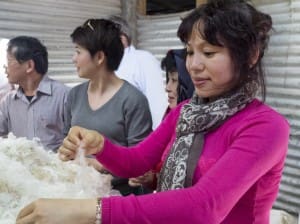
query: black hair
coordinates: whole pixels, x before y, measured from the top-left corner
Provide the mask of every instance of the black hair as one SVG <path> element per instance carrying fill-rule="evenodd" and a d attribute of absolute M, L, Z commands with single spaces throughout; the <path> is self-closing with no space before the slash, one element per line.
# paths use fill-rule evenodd
<path fill-rule="evenodd" d="M 161 63 L 161 67 L 165 72 L 166 70 L 166 80 L 168 83 L 169 79 L 168 81 L 169 77 L 168 79 L 168 73 L 173 72 L 177 72 L 177 69 L 175 60 L 174 55 L 172 50 L 169 50 L 164 58 L 162 59 Z"/>
<path fill-rule="evenodd" d="M 123 56 L 124 50 L 120 37 L 120 27 L 116 24 L 109 20 L 103 19 L 88 19 L 83 25 L 76 28 L 70 36 L 73 42 L 87 49 L 92 57 L 99 51 L 103 51 L 106 57 L 107 61 L 107 67 L 110 71 L 114 71 L 118 68 L 120 63 Z"/>
<path fill-rule="evenodd" d="M 239 87 L 247 82 L 254 81 L 259 85 L 263 101 L 265 99 L 266 90 L 264 72 L 262 66 L 262 59 L 265 50 L 268 44 L 269 36 L 269 32 L 272 28 L 272 19 L 269 15 L 259 11 L 252 6 L 249 1 L 243 0 L 210 0 L 205 4 L 201 5 L 183 19 L 178 29 L 177 34 L 183 43 L 187 43 L 192 33 L 193 29 L 197 29 L 202 38 L 212 45 L 228 47 L 230 54 L 233 61 L 235 70 L 239 76 L 239 81 L 236 87 Z M 259 54 L 258 59 L 255 64 L 251 64 L 251 60 L 257 53 L 257 49 Z M 249 89 L 250 92 L 257 91 L 253 84 L 253 88 Z"/>
<path fill-rule="evenodd" d="M 19 36 L 9 40 L 8 45 L 7 52 L 10 52 L 16 59 L 19 63 L 22 63 L 29 60 L 33 60 L 35 65 L 35 69 L 39 74 L 43 75 L 47 73 L 48 69 L 48 53 L 46 48 L 37 38 L 26 36 Z"/>

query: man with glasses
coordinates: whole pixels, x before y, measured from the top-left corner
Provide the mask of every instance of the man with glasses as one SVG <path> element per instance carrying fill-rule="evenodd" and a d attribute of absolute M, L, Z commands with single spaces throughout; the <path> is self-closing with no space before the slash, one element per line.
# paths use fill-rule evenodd
<path fill-rule="evenodd" d="M 1 101 L 0 108 L 0 136 L 4 136 L 11 132 L 17 137 L 26 137 L 29 139 L 38 138 L 45 149 L 56 151 L 63 141 L 64 113 L 65 103 L 69 89 L 63 84 L 51 79 L 46 75 L 48 68 L 48 53 L 46 47 L 37 39 L 33 37 L 23 36 L 19 36 L 12 39 L 8 42 L 7 55 L 7 64 L 5 68 L 8 80 L 12 84 L 16 84 L 19 86 L 16 90 L 11 92 Z"/>

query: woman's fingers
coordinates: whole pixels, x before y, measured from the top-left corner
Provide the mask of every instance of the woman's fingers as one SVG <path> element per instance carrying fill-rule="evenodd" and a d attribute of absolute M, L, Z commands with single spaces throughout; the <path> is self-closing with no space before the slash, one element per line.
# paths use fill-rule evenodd
<path fill-rule="evenodd" d="M 82 139 L 83 147 L 86 151 L 86 154 L 97 154 L 102 149 L 104 141 L 104 139 L 102 135 L 96 131 L 92 130 L 88 130 L 86 129 L 82 131 Z"/>
<path fill-rule="evenodd" d="M 64 161 L 70 160 L 75 158 L 78 147 L 79 146 L 75 143 L 69 140 L 68 137 L 66 137 L 63 142 L 63 143 L 58 150 L 59 154 L 59 158 Z"/>
<path fill-rule="evenodd" d="M 130 178 L 128 182 L 129 186 L 134 187 L 136 187 L 141 186 L 141 182 L 137 179 L 139 178 Z"/>
<path fill-rule="evenodd" d="M 104 140 L 103 136 L 96 131 L 92 130 L 90 130 L 76 126 L 75 126 L 70 129 L 70 130 L 68 134 L 64 140 L 63 143 L 59 149 L 59 158 L 64 161 L 67 161 L 75 158 L 78 148 L 81 147 L 85 150 L 85 154 L 88 155 L 95 154 L 97 153 L 101 150 L 103 146 Z"/>

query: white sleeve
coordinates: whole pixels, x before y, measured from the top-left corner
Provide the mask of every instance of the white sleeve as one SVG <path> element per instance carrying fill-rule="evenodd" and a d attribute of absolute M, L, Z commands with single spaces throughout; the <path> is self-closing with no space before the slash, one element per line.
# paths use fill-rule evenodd
<path fill-rule="evenodd" d="M 140 76 L 143 77 L 138 78 L 144 82 L 139 84 L 143 88 L 143 92 L 146 96 L 148 100 L 149 105 L 152 117 L 153 125 L 153 130 L 159 125 L 161 121 L 168 104 L 167 101 L 167 95 L 165 91 L 165 87 L 163 79 L 163 72 L 160 67 L 160 63 L 154 56 L 147 52 L 141 52 L 144 54 L 139 54 L 138 58 L 139 62 Z"/>

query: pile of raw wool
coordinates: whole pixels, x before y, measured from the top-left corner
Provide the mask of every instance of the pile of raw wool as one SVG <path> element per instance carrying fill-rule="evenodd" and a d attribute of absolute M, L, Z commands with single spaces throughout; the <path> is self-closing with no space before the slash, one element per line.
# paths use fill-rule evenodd
<path fill-rule="evenodd" d="M 7 138 L 0 138 L 0 224 L 14 224 L 17 215 L 21 208 L 32 201 L 41 198 L 81 198 L 102 197 L 110 194 L 111 186 L 110 184 L 111 176 L 101 174 L 92 167 L 86 165 L 83 154 L 79 156 L 76 160 L 69 162 L 63 162 L 59 160 L 58 155 L 52 152 L 48 152 L 35 141 L 31 141 L 24 138 L 17 138 L 10 134 Z"/>

